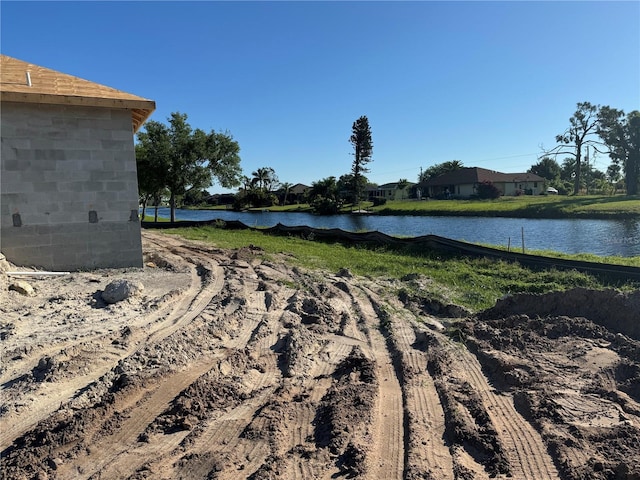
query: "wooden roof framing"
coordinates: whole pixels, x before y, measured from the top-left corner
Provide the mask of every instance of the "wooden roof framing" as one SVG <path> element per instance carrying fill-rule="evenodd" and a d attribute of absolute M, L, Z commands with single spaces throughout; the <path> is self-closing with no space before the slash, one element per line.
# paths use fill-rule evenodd
<path fill-rule="evenodd" d="M 0 100 L 10 102 L 84 106 L 127 109 L 131 111 L 134 134 L 149 117 L 155 109 L 155 102 L 132 94 L 33 64 L 4 55 L 0 55 Z"/>

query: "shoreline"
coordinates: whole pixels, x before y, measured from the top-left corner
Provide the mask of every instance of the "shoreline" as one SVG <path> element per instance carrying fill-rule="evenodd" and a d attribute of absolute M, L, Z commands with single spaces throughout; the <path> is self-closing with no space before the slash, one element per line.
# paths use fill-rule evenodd
<path fill-rule="evenodd" d="M 391 200 L 382 205 L 374 206 L 369 202 L 362 202 L 357 208 L 367 211 L 356 214 L 363 215 L 402 216 L 436 216 L 543 219 L 621 220 L 640 218 L 640 196 L 595 196 L 547 197 L 506 197 L 493 201 L 463 200 Z M 315 214 L 308 204 L 250 208 L 245 211 L 252 212 L 269 211 L 275 213 L 302 213 Z M 187 206 L 183 210 L 229 210 L 228 206 L 203 206 L 195 207 Z M 336 215 L 355 214 L 352 210 L 356 206 L 347 204 Z"/>
<path fill-rule="evenodd" d="M 225 211 L 259 213 L 265 210 L 274 213 L 303 213 L 321 216 L 346 215 L 398 216 L 432 217 L 474 217 L 497 218 L 538 219 L 617 220 L 640 219 L 640 214 L 632 212 L 604 213 L 588 212 L 582 213 L 578 212 L 574 213 L 558 212 L 549 211 L 545 212 L 489 211 L 468 211 L 456 210 L 452 211 L 438 210 L 419 211 L 411 210 L 386 210 L 370 211 L 366 213 L 358 212 L 340 212 L 328 215 L 315 214 L 310 208 L 288 209 L 272 208 L 255 208 L 239 211 L 222 208 L 200 207 L 184 207 L 179 210 L 200 211 Z"/>

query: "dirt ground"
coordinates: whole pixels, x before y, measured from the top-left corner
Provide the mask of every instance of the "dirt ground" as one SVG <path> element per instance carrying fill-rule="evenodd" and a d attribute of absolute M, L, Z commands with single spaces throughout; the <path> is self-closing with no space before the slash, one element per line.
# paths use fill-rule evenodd
<path fill-rule="evenodd" d="M 266 262 L 254 246 L 232 252 L 145 230 L 143 234 L 145 268 L 23 277 L 35 290 L 31 297 L 7 288 L 16 278 L 0 273 L 0 395 L 0 470 L 6 479 L 320 479 L 355 478 L 376 480 L 409 479 L 640 479 L 640 342 L 636 331 L 640 318 L 640 292 L 625 294 L 577 290 L 560 295 L 511 297 L 479 315 L 457 318 L 432 316 L 434 302 L 406 292 L 415 292 L 430 279 L 416 274 L 399 281 L 353 277 L 347 269 L 335 274 L 303 271 L 287 264 L 286 257 Z M 100 295 L 110 281 L 120 279 L 138 282 L 144 287 L 140 295 L 107 305 Z M 446 315 L 464 310 L 444 306 L 437 310 Z"/>

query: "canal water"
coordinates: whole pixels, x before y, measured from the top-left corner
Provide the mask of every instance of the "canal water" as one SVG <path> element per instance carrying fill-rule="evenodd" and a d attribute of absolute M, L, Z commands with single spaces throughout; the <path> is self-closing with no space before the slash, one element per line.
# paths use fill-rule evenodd
<path fill-rule="evenodd" d="M 523 233 L 526 250 L 550 250 L 573 254 L 578 253 L 589 253 L 605 256 L 613 255 L 627 257 L 640 255 L 640 219 L 611 220 L 573 219 L 534 219 L 490 217 L 422 216 L 337 215 L 323 216 L 297 212 L 239 212 L 220 210 L 176 210 L 176 219 L 181 220 L 238 220 L 251 227 L 270 227 L 279 223 L 288 226 L 307 226 L 317 228 L 337 228 L 351 232 L 378 231 L 389 235 L 414 237 L 431 234 L 467 242 L 506 246 L 510 243 L 512 250 L 521 251 Z M 159 208 L 159 216 L 169 218 L 169 208 Z M 153 209 L 147 209 L 147 215 L 153 215 Z"/>

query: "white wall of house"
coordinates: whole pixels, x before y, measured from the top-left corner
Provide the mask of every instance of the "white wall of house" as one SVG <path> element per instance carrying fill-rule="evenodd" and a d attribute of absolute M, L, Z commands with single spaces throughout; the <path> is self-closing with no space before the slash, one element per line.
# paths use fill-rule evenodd
<path fill-rule="evenodd" d="M 462 185 L 457 185 L 455 188 L 455 192 L 451 192 L 456 196 L 465 197 L 469 197 L 477 193 L 475 188 L 475 185 L 471 184 L 460 184 Z"/>
<path fill-rule="evenodd" d="M 533 195 L 538 195 L 542 190 L 543 186 L 543 182 L 525 181 L 527 182 L 506 182 L 504 185 L 504 195 L 509 196 L 516 196 L 520 191 L 523 195 L 527 190 L 531 190 Z"/>
<path fill-rule="evenodd" d="M 1 121 L 2 145 L 1 149 L 0 248 L 7 258 L 16 264 L 35 266 L 52 270 L 76 270 L 96 268 L 142 266 L 142 255 L 138 206 L 137 176 L 133 140 L 131 111 L 119 109 L 3 102 Z"/>

